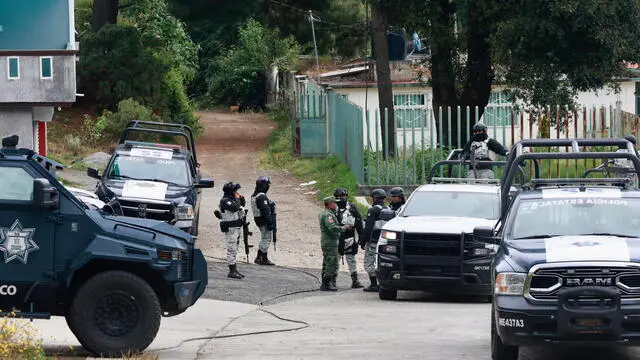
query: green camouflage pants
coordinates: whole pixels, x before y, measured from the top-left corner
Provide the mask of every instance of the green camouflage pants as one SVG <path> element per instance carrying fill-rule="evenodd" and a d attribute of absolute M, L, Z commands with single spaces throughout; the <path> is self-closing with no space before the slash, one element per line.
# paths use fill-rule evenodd
<path fill-rule="evenodd" d="M 364 267 L 369 276 L 376 276 L 376 262 L 377 242 L 368 242 L 365 248 L 364 261 Z"/>
<path fill-rule="evenodd" d="M 266 226 L 260 226 L 259 228 L 261 236 L 261 240 L 259 244 L 259 250 L 264 253 L 266 253 L 267 252 L 272 240 L 272 231 L 268 230 Z"/>
<path fill-rule="evenodd" d="M 322 278 L 330 278 L 337 274 L 339 269 L 339 257 L 337 243 L 335 244 L 322 241 L 324 242 L 321 245 L 323 255 L 322 274 Z"/>

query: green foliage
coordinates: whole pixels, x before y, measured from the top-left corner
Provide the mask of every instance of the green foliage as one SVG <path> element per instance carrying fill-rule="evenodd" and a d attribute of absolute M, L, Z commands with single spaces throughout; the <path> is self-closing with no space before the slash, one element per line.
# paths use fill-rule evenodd
<path fill-rule="evenodd" d="M 292 139 L 290 114 L 282 109 L 271 113 L 271 118 L 276 122 L 277 127 L 271 135 L 266 151 L 261 160 L 261 166 L 291 173 L 302 181 L 306 182 L 314 180 L 318 182 L 313 186 L 318 192 L 316 196 L 318 200 L 331 195 L 337 187 L 343 187 L 347 189 L 351 197 L 357 194 L 358 186 L 356 178 L 347 165 L 343 164 L 337 156 L 331 156 L 324 158 L 299 158 L 292 155 L 291 149 Z"/>
<path fill-rule="evenodd" d="M 84 117 L 82 133 L 85 137 L 84 140 L 87 141 L 94 142 L 102 138 L 103 135 L 106 128 L 105 118 L 103 117 L 94 118 L 86 114 L 85 113 Z"/>
<path fill-rule="evenodd" d="M 272 66 L 277 66 L 279 70 L 285 71 L 291 68 L 295 62 L 299 51 L 299 46 L 293 37 L 281 38 L 278 29 L 268 29 L 255 20 L 251 19 L 238 29 L 239 37 L 238 46 L 231 47 L 225 54 L 214 60 L 213 73 L 209 81 L 209 95 L 216 103 L 231 104 L 248 102 L 263 79 L 264 73 L 271 70 Z"/>
<path fill-rule="evenodd" d="M 153 121 L 157 122 L 162 120 L 149 108 L 130 98 L 120 101 L 118 104 L 116 112 L 105 110 L 98 120 L 104 124 L 104 133 L 112 138 L 116 138 L 125 129 L 127 124 L 132 120 Z"/>

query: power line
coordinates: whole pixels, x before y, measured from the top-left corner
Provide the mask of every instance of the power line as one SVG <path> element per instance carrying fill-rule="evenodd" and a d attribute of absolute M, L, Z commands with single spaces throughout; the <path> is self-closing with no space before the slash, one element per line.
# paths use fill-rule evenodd
<path fill-rule="evenodd" d="M 353 28 L 359 28 L 363 25 L 362 23 L 344 24 L 340 24 L 332 21 L 324 20 L 317 15 L 317 12 L 314 14 L 312 10 L 307 10 L 275 0 L 266 0 L 274 4 L 288 8 L 299 12 L 302 14 L 308 15 L 311 12 L 315 22 L 319 22 L 333 25 L 338 27 Z"/>

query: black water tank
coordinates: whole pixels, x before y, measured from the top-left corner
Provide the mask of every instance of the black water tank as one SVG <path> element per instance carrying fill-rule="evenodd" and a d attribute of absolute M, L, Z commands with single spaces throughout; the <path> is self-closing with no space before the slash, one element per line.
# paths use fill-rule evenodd
<path fill-rule="evenodd" d="M 406 30 L 394 30 L 388 32 L 387 37 L 387 41 L 389 57 L 389 61 L 401 61 L 406 59 L 408 54 L 407 42 L 406 37 Z M 372 36 L 371 40 L 372 56 L 374 59 L 376 55 L 375 48 L 374 37 Z"/>

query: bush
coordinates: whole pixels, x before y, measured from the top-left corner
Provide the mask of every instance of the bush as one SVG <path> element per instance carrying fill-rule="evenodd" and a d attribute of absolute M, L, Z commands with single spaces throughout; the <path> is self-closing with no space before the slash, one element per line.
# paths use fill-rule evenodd
<path fill-rule="evenodd" d="M 42 342 L 37 333 L 37 330 L 28 324 L 8 317 L 5 317 L 0 320 L 0 358 L 7 359 L 27 359 L 31 360 L 46 359 L 45 353 L 42 348 Z"/>
<path fill-rule="evenodd" d="M 112 112 L 106 109 L 98 121 L 103 122 L 105 134 L 114 138 L 118 137 L 122 131 L 126 128 L 127 124 L 132 120 L 152 121 L 161 122 L 162 120 L 159 116 L 155 115 L 151 109 L 143 105 L 132 99 L 127 99 L 118 103 L 117 112 Z"/>

